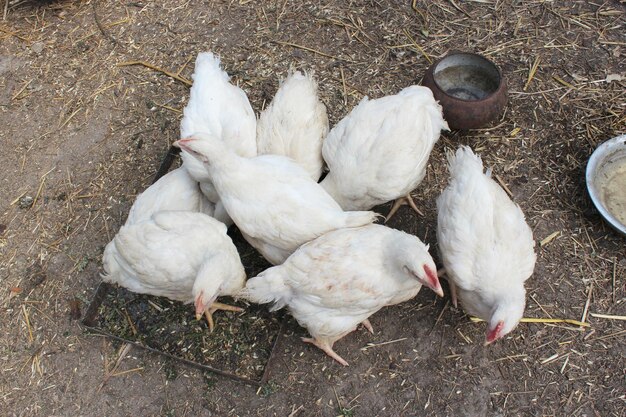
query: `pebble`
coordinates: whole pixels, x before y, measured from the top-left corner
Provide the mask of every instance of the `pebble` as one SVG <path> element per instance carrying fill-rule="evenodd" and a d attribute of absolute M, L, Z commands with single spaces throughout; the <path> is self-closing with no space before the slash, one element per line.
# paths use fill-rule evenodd
<path fill-rule="evenodd" d="M 25 209 L 29 208 L 33 205 L 34 199 L 33 197 L 29 196 L 24 196 L 19 199 L 19 206 L 21 209 Z"/>
<path fill-rule="evenodd" d="M 38 54 L 42 52 L 44 48 L 44 44 L 41 42 L 36 42 L 32 44 L 31 49 L 34 52 Z"/>

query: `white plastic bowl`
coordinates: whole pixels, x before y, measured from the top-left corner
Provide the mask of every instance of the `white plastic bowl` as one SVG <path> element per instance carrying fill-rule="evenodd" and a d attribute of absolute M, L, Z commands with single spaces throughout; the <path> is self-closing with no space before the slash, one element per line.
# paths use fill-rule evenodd
<path fill-rule="evenodd" d="M 626 134 L 607 140 L 595 150 L 588 161 L 586 171 L 586 183 L 591 198 L 599 212 L 610 225 L 622 235 L 626 236 Z"/>

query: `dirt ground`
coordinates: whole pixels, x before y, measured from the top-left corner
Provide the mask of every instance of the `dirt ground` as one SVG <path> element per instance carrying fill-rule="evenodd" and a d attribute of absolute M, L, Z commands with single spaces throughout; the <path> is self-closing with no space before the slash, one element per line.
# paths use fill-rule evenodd
<path fill-rule="evenodd" d="M 593 315 L 625 316 L 626 241 L 606 226 L 594 208 L 585 190 L 584 173 L 587 157 L 603 141 L 626 131 L 626 6 L 623 1 L 498 1 L 494 0 L 378 1 L 283 0 L 275 1 L 79 1 L 53 2 L 8 0 L 5 19 L 0 22 L 0 333 L 0 416 L 211 416 L 234 415 L 285 416 L 626 416 L 626 331 L 624 321 Z M 427 290 L 414 300 L 382 311 L 370 318 L 377 334 L 358 330 L 336 344 L 336 349 L 352 366 L 344 368 L 298 338 L 306 333 L 291 320 L 277 348 L 269 382 L 259 388 L 195 369 L 138 348 L 125 349 L 123 345 L 85 331 L 78 321 L 98 286 L 102 250 L 123 222 L 135 195 L 148 185 L 163 155 L 178 134 L 181 111 L 189 97 L 187 85 L 197 53 L 207 49 L 220 53 L 225 70 L 246 90 L 257 113 L 271 98 L 290 67 L 315 71 L 333 125 L 365 95 L 378 98 L 419 82 L 430 62 L 451 50 L 479 51 L 494 60 L 504 71 L 510 90 L 507 112 L 487 129 L 445 133 L 432 154 L 427 178 L 414 193 L 426 215 L 423 219 L 403 208 L 390 224 L 428 241 L 436 260 L 435 199 L 447 181 L 443 150 L 467 143 L 478 151 L 524 209 L 537 241 L 538 263 L 528 286 L 526 317 L 583 319 L 590 327 L 523 323 L 506 339 L 484 348 L 484 327 Z M 171 72 L 175 77 L 141 66 L 119 66 L 128 61 L 143 61 Z"/>

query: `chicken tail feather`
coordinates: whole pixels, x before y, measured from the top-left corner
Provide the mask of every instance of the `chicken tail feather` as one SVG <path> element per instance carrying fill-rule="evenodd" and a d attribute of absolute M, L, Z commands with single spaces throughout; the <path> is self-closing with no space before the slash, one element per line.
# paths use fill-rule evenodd
<path fill-rule="evenodd" d="M 245 287 L 239 292 L 238 297 L 244 298 L 252 302 L 261 304 L 273 302 L 274 304 L 269 311 L 275 311 L 284 307 L 288 302 L 291 294 L 291 290 L 285 283 L 281 273 L 277 269 L 281 267 L 273 267 L 248 280 Z"/>
<path fill-rule="evenodd" d="M 466 146 L 461 146 L 455 151 L 457 152 L 448 151 L 447 154 L 449 169 L 452 178 L 455 178 L 467 175 L 468 172 L 476 171 L 482 174 L 483 170 L 483 164 L 481 158 L 473 153 L 470 147 Z"/>
<path fill-rule="evenodd" d="M 378 216 L 383 217 L 376 213 L 371 211 L 350 211 L 345 213 L 346 214 L 345 221 L 345 227 L 359 227 L 368 225 L 374 222 Z"/>

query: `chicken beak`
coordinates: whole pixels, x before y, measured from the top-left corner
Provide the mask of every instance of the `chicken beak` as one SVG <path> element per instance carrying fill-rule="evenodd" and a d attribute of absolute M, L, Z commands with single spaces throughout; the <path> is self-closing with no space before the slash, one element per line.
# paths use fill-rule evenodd
<path fill-rule="evenodd" d="M 172 145 L 175 147 L 177 147 L 184 150 L 189 151 L 189 146 L 188 144 L 194 139 L 190 138 L 184 138 L 174 142 Z"/>
<path fill-rule="evenodd" d="M 438 296 L 443 297 L 444 293 L 440 283 L 436 272 L 432 269 L 426 265 L 424 265 L 424 269 L 429 285 L 428 285 Z"/>
<path fill-rule="evenodd" d="M 496 340 L 502 337 L 501 333 L 504 325 L 504 321 L 499 321 L 495 328 L 488 330 L 486 339 L 484 345 L 485 346 L 486 346 L 492 343 Z"/>
<path fill-rule="evenodd" d="M 442 288 L 440 284 L 438 282 L 438 288 L 434 289 L 433 291 L 439 296 L 443 298 L 444 297 L 444 293 Z"/>

